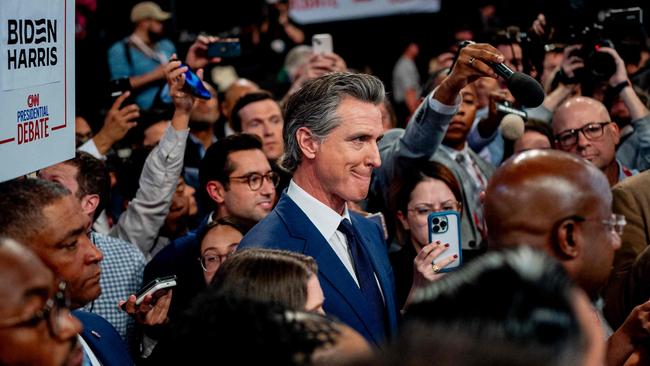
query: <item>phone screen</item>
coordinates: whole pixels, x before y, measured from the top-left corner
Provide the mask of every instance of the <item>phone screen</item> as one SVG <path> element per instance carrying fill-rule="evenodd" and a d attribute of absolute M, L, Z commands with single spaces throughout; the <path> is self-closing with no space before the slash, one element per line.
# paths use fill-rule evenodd
<path fill-rule="evenodd" d="M 434 212 L 430 214 L 428 218 L 429 240 L 431 242 L 439 241 L 443 244 L 449 243 L 449 247 L 440 255 L 441 259 L 449 256 L 458 255 L 458 259 L 441 269 L 441 272 L 446 272 L 453 271 L 462 265 L 462 259 L 460 221 L 460 216 L 458 212 L 454 211 L 443 211 L 441 212 Z"/>

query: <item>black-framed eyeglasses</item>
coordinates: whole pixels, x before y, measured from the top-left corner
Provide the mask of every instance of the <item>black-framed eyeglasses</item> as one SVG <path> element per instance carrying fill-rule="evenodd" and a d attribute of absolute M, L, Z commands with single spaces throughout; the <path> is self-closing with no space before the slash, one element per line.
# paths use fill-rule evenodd
<path fill-rule="evenodd" d="M 274 187 L 278 186 L 280 180 L 280 176 L 276 173 L 271 171 L 263 175 L 259 173 L 251 173 L 243 176 L 233 177 L 229 177 L 229 180 L 233 180 L 246 181 L 252 191 L 256 191 L 262 188 L 264 179 L 267 179 Z"/>
<path fill-rule="evenodd" d="M 570 129 L 562 132 L 554 136 L 555 140 L 561 147 L 566 149 L 571 148 L 577 144 L 578 140 L 578 135 L 581 131 L 585 137 L 589 140 L 597 139 L 603 136 L 604 132 L 604 127 L 613 122 L 609 121 L 604 122 L 596 122 L 590 123 L 580 128 L 574 129 Z"/>
<path fill-rule="evenodd" d="M 58 337 L 61 330 L 61 319 L 64 312 L 69 312 L 70 302 L 65 290 L 67 285 L 62 280 L 58 285 L 56 293 L 46 301 L 43 307 L 30 316 L 26 317 L 22 316 L 0 320 L 0 328 L 29 327 L 36 327 L 41 321 L 45 320 L 49 331 L 52 337 Z"/>

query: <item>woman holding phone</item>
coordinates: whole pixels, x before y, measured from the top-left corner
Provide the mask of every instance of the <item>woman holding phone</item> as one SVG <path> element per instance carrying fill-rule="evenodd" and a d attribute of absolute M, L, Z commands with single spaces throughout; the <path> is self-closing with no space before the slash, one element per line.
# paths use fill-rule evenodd
<path fill-rule="evenodd" d="M 390 194 L 391 207 L 398 222 L 398 239 L 402 246 L 400 250 L 389 255 L 396 281 L 396 288 L 398 304 L 405 305 L 411 291 L 443 275 L 440 271 L 450 264 L 459 260 L 457 255 L 445 255 L 445 251 L 449 250 L 450 243 L 433 242 L 429 244 L 429 229 L 428 218 L 431 213 L 445 211 L 456 211 L 460 216 L 462 209 L 460 187 L 452 172 L 442 164 L 430 161 L 425 161 L 414 164 L 403 170 L 403 174 L 391 185 Z"/>

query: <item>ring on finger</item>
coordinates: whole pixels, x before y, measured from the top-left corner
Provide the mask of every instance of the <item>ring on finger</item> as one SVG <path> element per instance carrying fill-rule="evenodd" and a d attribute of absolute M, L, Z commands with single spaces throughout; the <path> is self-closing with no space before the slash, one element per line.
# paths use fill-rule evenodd
<path fill-rule="evenodd" d="M 432 268 L 434 272 L 434 273 L 438 273 L 442 270 L 441 269 L 437 264 L 433 263 L 432 264 Z"/>
<path fill-rule="evenodd" d="M 473 66 L 473 64 L 475 61 L 476 60 L 475 57 L 471 57 L 469 60 L 469 64 Z"/>

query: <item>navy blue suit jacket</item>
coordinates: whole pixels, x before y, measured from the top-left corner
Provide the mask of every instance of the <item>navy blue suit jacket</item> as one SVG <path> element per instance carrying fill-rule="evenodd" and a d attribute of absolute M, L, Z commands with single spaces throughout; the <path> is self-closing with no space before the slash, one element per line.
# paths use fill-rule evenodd
<path fill-rule="evenodd" d="M 367 314 L 367 306 L 359 288 L 328 242 L 299 207 L 284 193 L 272 212 L 249 231 L 240 243 L 238 249 L 257 247 L 280 249 L 302 253 L 315 259 L 319 268 L 318 276 L 325 296 L 324 309 L 327 314 L 332 315 L 356 330 L 369 341 L 377 345 L 384 341 L 381 337 L 384 325 L 371 321 Z M 387 256 L 387 251 L 382 232 L 378 225 L 355 213 L 350 212 L 352 224 L 363 246 L 370 258 L 383 293 L 386 309 L 389 335 L 395 334 L 397 326 L 397 309 L 395 297 L 395 287 L 392 269 Z"/>
<path fill-rule="evenodd" d="M 125 366 L 134 365 L 127 346 L 113 326 L 106 320 L 100 316 L 92 313 L 81 310 L 76 310 L 72 314 L 80 320 L 83 325 L 83 329 L 80 335 L 88 345 L 103 366 Z"/>
<path fill-rule="evenodd" d="M 143 284 L 147 284 L 156 278 L 165 276 L 176 275 L 177 286 L 173 290 L 172 300 L 168 316 L 171 320 L 175 320 L 188 307 L 195 296 L 206 288 L 205 280 L 201 266 L 198 260 L 200 256 L 200 244 L 199 239 L 203 234 L 207 226 L 209 214 L 202 221 L 198 228 L 173 241 L 164 248 L 146 265 L 143 276 Z"/>

